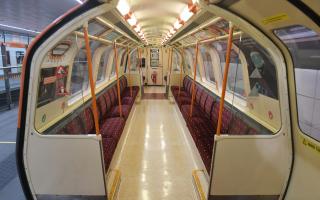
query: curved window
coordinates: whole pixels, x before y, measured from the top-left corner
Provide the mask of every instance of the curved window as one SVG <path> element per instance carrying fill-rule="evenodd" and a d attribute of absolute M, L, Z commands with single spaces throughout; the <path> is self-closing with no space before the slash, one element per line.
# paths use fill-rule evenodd
<path fill-rule="evenodd" d="M 79 50 L 79 51 L 74 60 L 71 77 L 70 91 L 71 95 L 75 94 L 82 90 L 86 90 L 88 87 L 88 74 L 87 53 L 85 45 Z M 97 41 L 91 41 L 90 44 L 91 54 L 93 55 L 95 51 L 99 46 L 100 48 L 101 43 Z"/>
<path fill-rule="evenodd" d="M 130 70 L 132 71 L 136 71 L 137 69 L 138 63 L 137 52 L 135 49 L 130 55 Z"/>
<path fill-rule="evenodd" d="M 256 96 L 259 94 L 278 100 L 278 86 L 276 68 L 275 64 L 271 56 L 264 47 L 263 47 L 250 37 L 245 36 L 241 40 L 237 40 L 233 42 L 241 49 L 241 51 L 244 55 L 247 65 L 249 78 L 250 90 L 250 96 Z"/>
<path fill-rule="evenodd" d="M 100 82 L 104 80 L 105 79 L 106 69 L 107 68 L 109 59 L 110 53 L 112 49 L 112 47 L 110 46 L 105 49 L 100 59 L 98 71 L 97 78 L 97 82 Z"/>
<path fill-rule="evenodd" d="M 190 48 L 187 50 L 191 53 L 192 57 L 191 56 L 192 63 L 192 67 L 193 69 L 194 62 L 196 58 L 196 54 L 195 50 L 196 52 L 195 48 Z M 200 70 L 198 62 L 196 64 L 196 69 L 197 67 L 196 72 L 196 76 L 199 77 L 200 77 L 200 73 L 199 69 Z M 199 56 L 197 58 L 199 61 Z M 193 70 L 192 73 L 193 75 Z"/>
<path fill-rule="evenodd" d="M 301 25 L 298 25 L 275 30 L 275 33 L 284 43 L 288 48 L 291 54 L 293 60 L 295 76 L 297 97 L 298 117 L 300 129 L 309 136 L 319 141 L 320 141 L 320 124 L 319 120 L 320 116 L 320 35 L 314 31 Z"/>
<path fill-rule="evenodd" d="M 172 70 L 176 72 L 179 71 L 180 71 L 180 60 L 179 53 L 175 50 L 174 49 L 172 64 Z"/>
<path fill-rule="evenodd" d="M 215 82 L 215 79 L 214 74 L 213 65 L 212 61 L 211 56 L 207 48 L 202 46 L 201 48 L 200 46 L 200 54 L 201 52 L 204 67 L 205 75 L 206 80 L 213 83 Z"/>
<path fill-rule="evenodd" d="M 88 72 L 87 61 L 86 50 L 85 48 L 81 48 L 75 58 L 74 61 L 72 69 L 71 80 L 70 90 L 71 94 L 72 95 L 82 90 L 85 90 L 88 86 Z"/>
<path fill-rule="evenodd" d="M 227 83 L 227 88 L 228 90 L 233 92 L 242 96 L 246 96 L 244 88 L 244 84 L 242 66 L 241 61 L 239 57 L 239 50 L 237 51 L 233 49 L 231 51 L 229 69 Z M 227 44 L 226 42 L 215 42 L 211 45 L 217 50 L 220 60 L 220 65 L 222 77 L 223 77 L 224 70 L 226 62 L 225 63 L 226 58 Z"/>

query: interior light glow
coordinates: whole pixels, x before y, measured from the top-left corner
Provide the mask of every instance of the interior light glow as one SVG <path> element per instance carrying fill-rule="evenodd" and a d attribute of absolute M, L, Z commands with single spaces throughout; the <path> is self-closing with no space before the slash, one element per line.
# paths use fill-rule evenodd
<path fill-rule="evenodd" d="M 38 34 L 41 32 L 36 31 L 23 28 L 13 26 L 4 24 L 0 24 L 0 26 L 1 26 L 14 29 L 21 30 L 34 33 Z"/>
<path fill-rule="evenodd" d="M 171 32 L 169 33 L 173 35 L 175 32 L 174 28 L 173 28 L 169 31 Z"/>
<path fill-rule="evenodd" d="M 177 20 L 174 25 L 174 28 L 178 30 L 182 25 L 179 21 L 180 20 Z"/>
<path fill-rule="evenodd" d="M 136 25 L 137 24 L 137 20 L 135 16 L 134 15 L 133 13 L 128 20 L 128 23 L 132 26 Z"/>
<path fill-rule="evenodd" d="M 140 32 L 141 30 L 141 28 L 138 24 L 134 29 L 136 32 Z"/>
<path fill-rule="evenodd" d="M 198 3 L 198 0 L 192 0 L 193 4 L 194 4 Z"/>
<path fill-rule="evenodd" d="M 117 8 L 117 9 L 121 14 L 122 15 L 124 16 L 130 12 L 130 8 L 126 0 L 119 0 L 119 1 L 116 8 Z"/>
<path fill-rule="evenodd" d="M 189 10 L 188 5 L 183 11 L 180 16 L 180 19 L 184 21 L 185 22 L 189 20 L 192 16 L 194 13 Z"/>

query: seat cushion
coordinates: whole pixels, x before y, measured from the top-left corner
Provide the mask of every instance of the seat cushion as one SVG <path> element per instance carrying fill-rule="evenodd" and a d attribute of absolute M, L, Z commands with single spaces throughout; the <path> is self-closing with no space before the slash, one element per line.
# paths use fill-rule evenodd
<path fill-rule="evenodd" d="M 95 132 L 95 128 L 93 114 L 90 106 L 86 108 L 80 113 L 80 115 L 79 116 L 83 124 L 84 130 L 85 131 L 84 134 L 94 134 Z"/>
<path fill-rule="evenodd" d="M 182 105 L 181 108 L 181 112 L 184 117 L 186 120 L 188 122 L 190 118 L 190 105 Z M 197 105 L 193 105 L 193 108 L 192 117 L 199 117 L 203 116 L 203 112 L 201 111 Z"/>
<path fill-rule="evenodd" d="M 130 88 L 131 87 L 127 87 L 123 90 L 122 97 L 131 97 Z M 139 91 L 139 87 L 137 86 L 132 86 L 132 97 L 136 98 L 137 94 L 138 96 Z"/>
<path fill-rule="evenodd" d="M 234 117 L 234 119 L 233 119 L 230 127 L 229 134 L 236 135 L 243 135 L 247 134 L 249 126 L 239 118 L 238 117 Z"/>
<path fill-rule="evenodd" d="M 124 119 L 119 117 L 114 117 L 116 118 L 107 118 L 101 125 L 100 129 L 102 137 L 111 137 L 115 139 L 116 139 L 117 142 L 119 140 L 122 133 L 123 129 L 125 125 L 125 121 Z"/>
<path fill-rule="evenodd" d="M 192 136 L 196 138 L 207 137 L 214 137 L 214 136 L 216 129 L 216 128 L 213 122 L 211 122 L 208 118 L 204 117 L 193 117 L 189 119 L 190 128 L 194 129 L 193 130 L 194 136 Z"/>
<path fill-rule="evenodd" d="M 132 106 L 134 103 L 134 98 L 132 97 L 124 97 L 120 100 L 122 100 L 122 105 L 128 105 Z"/>
<path fill-rule="evenodd" d="M 105 166 L 105 170 L 108 171 L 108 169 L 112 160 L 113 156 L 114 153 L 117 145 L 117 141 L 113 138 L 109 137 L 104 137 L 106 138 L 102 138 L 102 143 L 104 159 Z"/>
<path fill-rule="evenodd" d="M 107 117 L 120 117 L 120 107 L 117 105 L 118 106 L 114 106 L 107 115 Z M 131 110 L 131 106 L 129 105 L 124 105 L 120 106 L 122 107 L 122 118 L 123 116 L 126 120 L 127 119 L 129 115 Z"/>
<path fill-rule="evenodd" d="M 75 135 L 84 134 L 85 132 L 82 121 L 81 120 L 77 115 L 74 119 L 73 119 L 66 125 L 62 134 L 64 133 L 70 135 Z"/>

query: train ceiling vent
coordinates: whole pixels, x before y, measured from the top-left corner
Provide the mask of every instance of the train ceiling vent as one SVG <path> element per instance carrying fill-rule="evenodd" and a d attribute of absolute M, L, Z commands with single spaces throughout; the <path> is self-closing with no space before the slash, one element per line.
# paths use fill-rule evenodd
<path fill-rule="evenodd" d="M 179 38 L 196 28 L 200 25 L 209 20 L 213 18 L 215 16 L 212 13 L 208 12 L 204 12 L 204 13 L 198 16 L 197 19 L 192 22 L 185 28 L 175 36 L 173 37 L 171 41 L 174 41 Z"/>
<path fill-rule="evenodd" d="M 124 32 L 126 33 L 132 38 L 137 41 L 141 41 L 140 40 L 127 26 L 123 23 L 121 21 L 115 14 L 111 12 L 108 12 L 103 15 L 103 18 L 107 19 L 107 20 L 119 28 Z"/>

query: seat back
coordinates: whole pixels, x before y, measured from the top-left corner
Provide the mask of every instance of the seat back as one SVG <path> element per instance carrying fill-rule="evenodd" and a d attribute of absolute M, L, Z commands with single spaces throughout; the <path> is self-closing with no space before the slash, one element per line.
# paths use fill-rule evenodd
<path fill-rule="evenodd" d="M 79 116 L 83 124 L 84 130 L 84 134 L 90 134 L 94 133 L 94 123 L 93 114 L 90 106 L 86 108 L 80 113 L 80 115 Z"/>
<path fill-rule="evenodd" d="M 73 119 L 65 126 L 64 131 L 67 134 L 73 135 L 84 134 L 85 131 L 84 128 L 83 124 L 80 118 L 78 117 L 80 116 L 77 116 Z"/>

